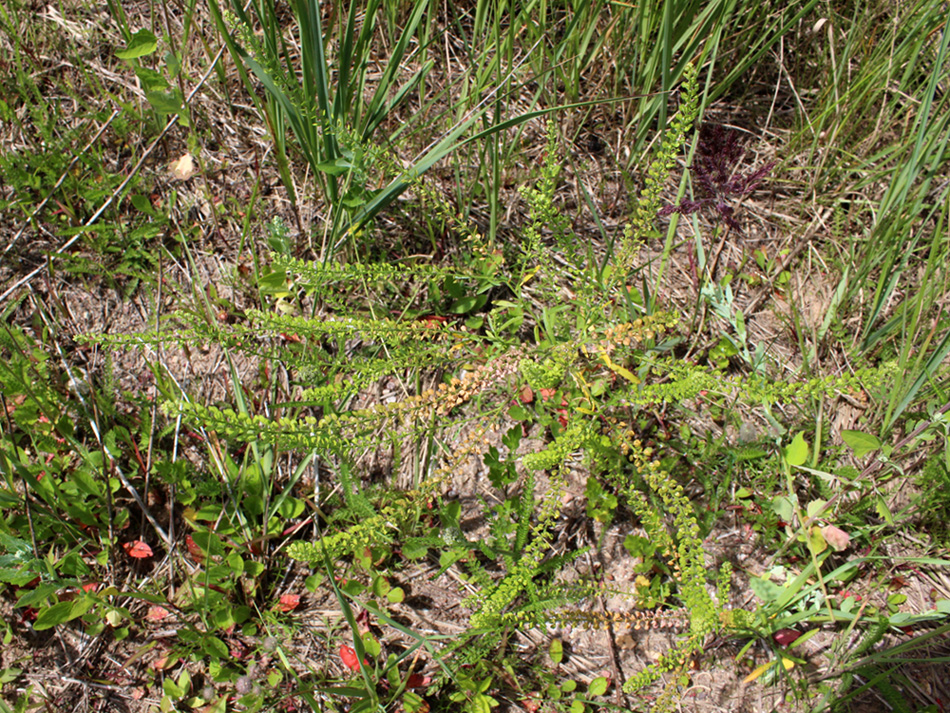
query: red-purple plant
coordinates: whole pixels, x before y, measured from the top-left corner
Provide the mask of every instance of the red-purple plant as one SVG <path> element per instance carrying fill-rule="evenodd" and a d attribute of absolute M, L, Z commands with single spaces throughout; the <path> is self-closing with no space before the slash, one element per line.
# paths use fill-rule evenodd
<path fill-rule="evenodd" d="M 737 133 L 718 124 L 705 124 L 701 127 L 695 162 L 689 168 L 693 172 L 698 200 L 685 200 L 675 206 L 669 206 L 660 210 L 659 215 L 666 216 L 676 213 L 686 215 L 695 213 L 707 207 L 712 207 L 727 226 L 741 233 L 741 227 L 734 215 L 734 209 L 727 201 L 741 199 L 751 194 L 775 165 L 774 161 L 766 164 L 756 171 L 746 174 L 737 169 L 745 153 Z"/>

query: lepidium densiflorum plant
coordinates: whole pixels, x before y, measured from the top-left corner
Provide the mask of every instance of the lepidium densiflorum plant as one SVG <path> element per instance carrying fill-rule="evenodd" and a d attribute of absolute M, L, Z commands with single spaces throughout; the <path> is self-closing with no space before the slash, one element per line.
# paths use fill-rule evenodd
<path fill-rule="evenodd" d="M 699 108 L 696 69 L 686 72 L 680 108 L 646 173 L 647 177 L 631 223 L 611 258 L 614 277 L 565 300 L 562 280 L 592 274 L 601 267 L 571 247 L 579 242 L 557 210 L 556 134 L 550 132 L 548 158 L 538 186 L 523 192 L 532 216 L 522 245 L 504 255 L 479 240 L 476 230 L 461 231 L 477 265 L 490 264 L 490 272 L 406 261 L 383 264 L 312 263 L 275 254 L 267 274 L 286 286 L 284 303 L 268 302 L 231 323 L 205 318 L 200 310 L 176 315 L 180 329 L 133 335 L 88 336 L 108 348 L 215 345 L 225 353 L 284 367 L 289 379 L 281 394 L 264 393 L 249 401 L 235 377 L 233 403 L 201 403 L 186 393 L 166 392 L 162 412 L 238 449 L 246 446 L 299 458 L 314 456 L 336 464 L 343 493 L 341 508 L 351 508 L 355 517 L 324 520 L 320 538 L 288 542 L 284 552 L 315 567 L 340 566 L 365 549 L 400 544 L 406 558 L 436 557 L 440 572 L 459 567 L 470 589 L 465 601 L 471 615 L 453 650 L 457 665 L 492 654 L 509 630 L 562 624 L 598 626 L 608 621 L 676 628 L 682 639 L 657 664 L 630 675 L 626 690 L 648 685 L 664 672 L 682 666 L 711 636 L 742 618 L 726 606 L 730 569 L 710 583 L 699 522 L 684 488 L 661 463 L 662 455 L 638 430 L 636 414 L 658 407 L 675 417 L 678 407 L 710 392 L 756 406 L 860 389 L 877 390 L 886 375 L 878 371 L 800 382 L 728 374 L 717 367 L 669 359 L 669 340 L 677 335 L 678 318 L 657 309 L 634 321 L 614 290 L 637 266 L 638 252 L 660 210 L 660 192 Z M 620 498 L 637 522 L 616 522 L 617 527 L 644 527 L 667 571 L 661 587 L 628 591 L 630 610 L 599 615 L 589 604 L 600 585 L 569 579 L 554 546 L 568 475 L 581 468 Z M 394 445 L 427 454 L 411 488 L 376 501 L 362 495 L 358 467 L 361 457 Z M 459 486 L 458 472 L 473 460 L 487 466 L 498 506 L 483 505 L 492 530 L 488 541 L 468 542 L 459 524 L 467 514 L 443 495 Z M 401 386 L 390 399 L 368 398 L 383 379 Z M 519 434 L 532 431 L 540 445 L 527 453 Z M 505 448 L 498 449 L 496 435 L 505 434 Z"/>

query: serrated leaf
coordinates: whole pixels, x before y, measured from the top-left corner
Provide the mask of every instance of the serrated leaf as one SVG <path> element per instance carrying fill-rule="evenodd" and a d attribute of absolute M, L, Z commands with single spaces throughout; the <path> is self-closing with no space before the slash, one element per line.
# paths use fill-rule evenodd
<path fill-rule="evenodd" d="M 153 33 L 144 28 L 139 30 L 131 37 L 127 46 L 124 50 L 120 50 L 115 53 L 117 58 L 128 60 L 135 59 L 153 53 L 157 47 L 157 39 Z"/>
<path fill-rule="evenodd" d="M 856 458 L 861 459 L 870 452 L 880 449 L 882 444 L 880 440 L 874 435 L 854 430 L 842 430 L 841 435 L 843 440 L 853 451 Z"/>

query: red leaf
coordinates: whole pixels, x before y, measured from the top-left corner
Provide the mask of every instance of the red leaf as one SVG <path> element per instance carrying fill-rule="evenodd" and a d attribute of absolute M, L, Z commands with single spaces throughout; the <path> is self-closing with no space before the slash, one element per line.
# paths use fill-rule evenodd
<path fill-rule="evenodd" d="M 149 608 L 145 618 L 149 621 L 157 622 L 163 619 L 169 615 L 168 610 L 160 606 L 153 606 Z"/>
<path fill-rule="evenodd" d="M 297 608 L 300 602 L 300 595 L 296 594 L 282 594 L 279 599 L 278 608 L 283 612 L 289 612 Z"/>
<path fill-rule="evenodd" d="M 339 651 L 341 659 L 344 665 L 352 671 L 358 671 L 360 667 L 358 658 L 354 649 L 346 645 L 341 645 Z M 368 666 L 368 661 L 364 658 L 363 665 Z"/>
<path fill-rule="evenodd" d="M 186 536 L 185 541 L 186 547 L 190 555 L 195 562 L 199 564 L 203 562 L 205 558 L 205 554 L 201 547 L 194 541 L 193 537 L 190 534 Z"/>
<path fill-rule="evenodd" d="M 427 687 L 431 682 L 431 678 L 418 673 L 414 673 L 409 676 L 406 684 L 406 688 L 411 689 Z"/>
<path fill-rule="evenodd" d="M 532 403 L 534 399 L 534 395 L 533 391 L 530 386 L 526 385 L 521 389 L 519 396 L 520 399 L 523 404 L 528 404 Z"/>
<path fill-rule="evenodd" d="M 832 548 L 839 552 L 847 549 L 850 541 L 850 537 L 848 533 L 833 525 L 826 525 L 821 531 L 824 538 Z"/>
<path fill-rule="evenodd" d="M 83 591 L 88 593 L 91 592 L 95 592 L 99 588 L 100 584 L 99 582 L 89 582 L 81 586 Z"/>
<path fill-rule="evenodd" d="M 139 540 L 136 540 L 122 545 L 128 555 L 133 558 L 140 559 L 151 557 L 153 554 L 151 547 L 147 544 Z"/>
<path fill-rule="evenodd" d="M 781 629 L 773 633 L 773 639 L 781 646 L 786 647 L 793 643 L 802 635 L 801 632 L 791 629 Z"/>

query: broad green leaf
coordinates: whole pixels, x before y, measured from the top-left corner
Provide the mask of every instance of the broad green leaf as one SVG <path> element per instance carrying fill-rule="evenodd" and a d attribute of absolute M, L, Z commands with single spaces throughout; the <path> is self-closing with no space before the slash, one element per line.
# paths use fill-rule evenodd
<path fill-rule="evenodd" d="M 34 622 L 33 628 L 38 631 L 47 630 L 75 618 L 72 613 L 73 609 L 73 601 L 63 601 L 49 607 L 41 611 Z"/>
<path fill-rule="evenodd" d="M 213 658 L 221 660 L 230 660 L 230 655 L 228 647 L 221 639 L 210 635 L 204 637 L 201 641 L 201 646 L 207 655 Z"/>
<path fill-rule="evenodd" d="M 809 550 L 815 554 L 819 554 L 827 548 L 827 543 L 819 526 L 816 525 L 811 527 L 808 534 L 808 544 Z"/>
<path fill-rule="evenodd" d="M 606 693 L 609 684 L 606 677 L 597 677 L 590 682 L 588 690 L 589 695 L 596 696 L 600 696 Z"/>
<path fill-rule="evenodd" d="M 809 502 L 806 507 L 806 513 L 808 518 L 812 518 L 821 513 L 826 505 L 826 501 L 822 499 L 817 499 Z"/>
<path fill-rule="evenodd" d="M 750 587 L 755 595 L 765 603 L 773 602 L 778 600 L 782 593 L 784 588 L 773 581 L 760 577 L 751 577 L 749 581 Z"/>
<path fill-rule="evenodd" d="M 177 89 L 167 91 L 156 91 L 147 93 L 146 97 L 150 104 L 156 112 L 163 115 L 176 113 L 180 111 L 182 107 L 181 97 Z"/>
<path fill-rule="evenodd" d="M 154 34 L 144 28 L 139 30 L 131 37 L 127 46 L 124 50 L 120 50 L 115 53 L 116 57 L 120 59 L 130 60 L 151 54 L 157 49 L 157 39 Z"/>
<path fill-rule="evenodd" d="M 875 500 L 875 509 L 878 515 L 890 525 L 894 524 L 893 514 L 887 504 L 885 499 L 882 496 L 878 495 Z"/>
<path fill-rule="evenodd" d="M 454 314 L 465 314 L 481 308 L 487 303 L 489 296 L 486 294 L 482 294 L 465 297 L 458 300 L 450 306 L 448 311 Z"/>
<path fill-rule="evenodd" d="M 785 522 L 791 522 L 794 516 L 794 506 L 790 499 L 786 496 L 776 496 L 771 503 L 771 508 L 774 513 Z"/>
<path fill-rule="evenodd" d="M 170 678 L 166 678 L 163 683 L 163 690 L 166 695 L 175 700 L 182 698 L 186 691 Z"/>
<path fill-rule="evenodd" d="M 148 67 L 139 66 L 135 68 L 135 73 L 141 84 L 143 92 L 147 93 L 169 90 L 169 85 L 165 77 L 159 72 Z"/>
<path fill-rule="evenodd" d="M 809 448 L 804 436 L 804 432 L 799 432 L 792 441 L 785 449 L 785 458 L 787 463 L 791 466 L 802 466 L 807 460 L 809 452 Z"/>
<path fill-rule="evenodd" d="M 868 453 L 880 449 L 882 442 L 874 435 L 855 430 L 842 430 L 841 435 L 843 440 L 853 451 L 856 458 L 862 458 Z"/>

